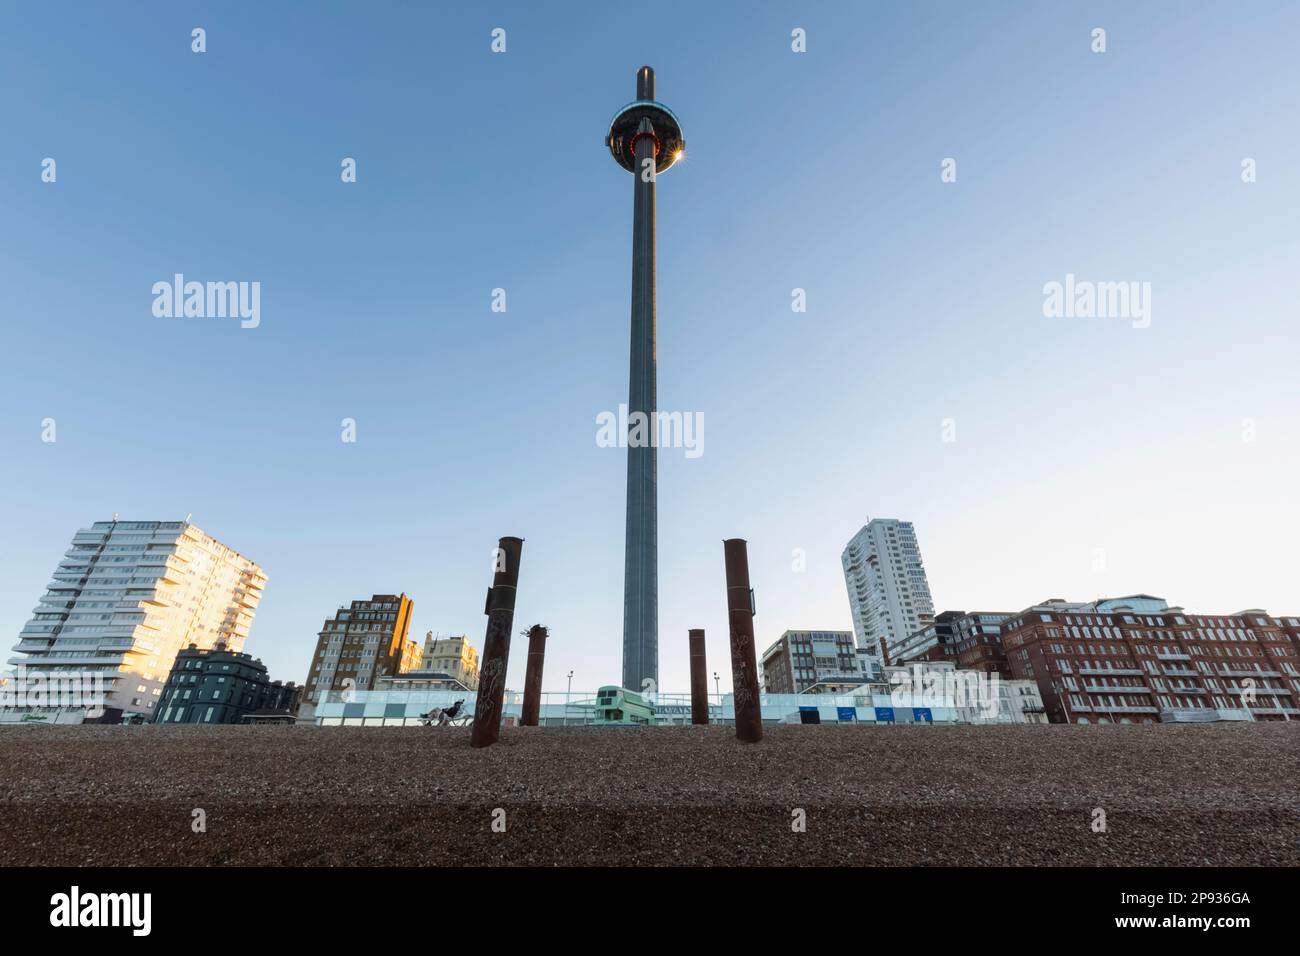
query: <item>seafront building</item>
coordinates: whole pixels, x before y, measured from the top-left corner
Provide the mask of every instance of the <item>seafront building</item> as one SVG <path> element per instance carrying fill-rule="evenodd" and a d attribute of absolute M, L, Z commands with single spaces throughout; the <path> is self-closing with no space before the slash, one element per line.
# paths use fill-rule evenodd
<path fill-rule="evenodd" d="M 936 615 L 933 621 L 903 638 L 886 644 L 885 652 L 892 664 L 900 664 L 919 660 L 932 661 L 949 661 L 954 659 L 954 621 L 964 613 L 959 611 L 947 611 Z"/>
<path fill-rule="evenodd" d="M 935 616 L 934 621 L 904 639 L 888 645 L 887 652 L 892 663 L 899 664 L 918 660 L 955 663 L 960 667 L 990 672 L 997 671 L 1005 678 L 1010 677 L 1001 654 L 1001 624 L 1012 615 L 1008 612 L 981 612 L 945 611 Z"/>
<path fill-rule="evenodd" d="M 934 607 L 913 525 L 909 522 L 880 518 L 869 521 L 849 542 L 842 554 L 842 563 L 857 643 L 875 661 L 885 664 L 891 663 L 888 648 L 934 622 Z"/>
<path fill-rule="evenodd" d="M 1255 608 L 1227 615 L 1194 614 L 1147 594 L 1081 603 L 1052 599 L 1023 610 L 1002 624 L 1002 666 L 1016 679 L 1031 679 L 1037 683 L 1053 723 L 1134 723 L 1233 720 L 1300 720 L 1300 617 L 1280 618 Z"/>
<path fill-rule="evenodd" d="M 352 601 L 349 607 L 340 607 L 333 617 L 326 619 L 320 632 L 305 686 L 308 701 L 316 702 L 328 691 L 356 691 L 373 690 L 380 678 L 419 668 L 420 648 L 407 637 L 413 605 L 412 599 L 403 594 L 376 594 L 368 599 Z"/>
<path fill-rule="evenodd" d="M 153 718 L 154 723 L 239 724 L 252 715 L 263 721 L 275 715 L 291 720 L 297 710 L 303 689 L 292 682 L 287 684 L 270 680 L 266 666 L 259 660 L 246 653 L 232 651 L 220 645 L 210 650 L 192 645 L 178 653 Z"/>
<path fill-rule="evenodd" d="M 477 689 L 479 676 L 479 658 L 477 650 L 470 644 L 467 636 L 435 637 L 430 630 L 426 635 L 418 667 L 421 672 L 441 673 L 470 689 Z"/>
<path fill-rule="evenodd" d="M 462 697 L 473 689 L 465 685 L 461 681 L 442 672 L 417 669 L 379 678 L 375 688 L 378 693 L 389 691 L 458 691 Z"/>
<path fill-rule="evenodd" d="M 122 521 L 115 518 L 78 530 L 20 637 L 10 661 L 31 682 L 34 673 L 52 681 L 93 681 L 104 688 L 103 706 L 63 706 L 3 708 L 0 720 L 29 719 L 74 722 L 90 719 L 113 722 L 135 714 L 151 719 L 178 652 L 189 645 L 208 650 L 220 644 L 234 651 L 242 650 L 268 578 L 258 565 L 186 521 Z"/>
<path fill-rule="evenodd" d="M 804 693 L 815 687 L 824 692 L 857 686 L 870 679 L 872 674 L 864 653 L 856 646 L 853 631 L 787 630 L 761 654 L 759 666 L 763 689 L 769 693 L 789 694 Z"/>
<path fill-rule="evenodd" d="M 974 612 L 960 615 L 953 621 L 953 652 L 955 661 L 959 667 L 989 673 L 999 673 L 1005 680 L 1013 677 L 1005 662 L 1002 645 L 1002 632 L 1005 622 L 1013 616 L 1005 612 Z"/>

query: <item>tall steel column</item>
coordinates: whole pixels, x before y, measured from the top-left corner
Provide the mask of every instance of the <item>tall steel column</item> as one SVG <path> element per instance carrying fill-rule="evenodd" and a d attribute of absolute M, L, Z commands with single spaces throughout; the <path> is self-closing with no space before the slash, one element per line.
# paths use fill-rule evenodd
<path fill-rule="evenodd" d="M 626 497 L 623 686 L 638 691 L 654 689 L 657 682 L 657 413 L 656 244 L 656 176 L 681 158 L 685 144 L 679 122 L 667 108 L 654 100 L 654 71 L 646 65 L 637 72 L 637 99 L 618 113 L 612 122 L 605 142 L 617 162 L 634 174 L 633 252 L 632 259 L 628 459 Z"/>

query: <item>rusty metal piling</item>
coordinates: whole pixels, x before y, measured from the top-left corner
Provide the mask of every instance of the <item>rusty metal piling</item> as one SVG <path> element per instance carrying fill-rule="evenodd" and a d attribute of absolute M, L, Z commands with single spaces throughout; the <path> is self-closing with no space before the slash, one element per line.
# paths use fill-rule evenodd
<path fill-rule="evenodd" d="M 548 636 L 548 629 L 541 625 L 533 625 L 528 632 L 529 642 L 521 720 L 521 726 L 538 726 L 546 641 Z"/>
<path fill-rule="evenodd" d="M 488 619 L 470 746 L 477 748 L 490 746 L 498 740 L 502 715 L 505 685 L 523 539 L 516 537 L 501 537 L 497 549 L 493 584 L 486 595 L 485 612 Z"/>
<path fill-rule="evenodd" d="M 733 682 L 733 697 L 737 740 L 752 743 L 762 739 L 762 727 L 753 622 L 754 610 L 753 592 L 750 586 L 746 541 L 742 539 L 725 539 L 724 552 Z"/>
<path fill-rule="evenodd" d="M 705 725 L 709 723 L 709 708 L 707 688 L 707 676 L 705 634 L 704 629 L 692 629 L 688 631 L 689 649 L 691 704 L 692 724 Z"/>

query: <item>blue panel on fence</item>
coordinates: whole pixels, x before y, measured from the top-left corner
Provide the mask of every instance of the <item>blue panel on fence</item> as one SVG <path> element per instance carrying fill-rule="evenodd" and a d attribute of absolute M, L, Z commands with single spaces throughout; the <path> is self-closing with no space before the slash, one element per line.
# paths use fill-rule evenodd
<path fill-rule="evenodd" d="M 837 712 L 838 720 L 842 722 L 851 722 L 856 720 L 856 708 L 852 707 L 837 707 Z"/>
<path fill-rule="evenodd" d="M 876 720 L 883 722 L 894 722 L 895 718 L 894 709 L 891 707 L 875 707 Z"/>
<path fill-rule="evenodd" d="M 933 722 L 932 712 L 930 708 L 913 708 L 913 716 L 915 721 L 920 722 Z"/>

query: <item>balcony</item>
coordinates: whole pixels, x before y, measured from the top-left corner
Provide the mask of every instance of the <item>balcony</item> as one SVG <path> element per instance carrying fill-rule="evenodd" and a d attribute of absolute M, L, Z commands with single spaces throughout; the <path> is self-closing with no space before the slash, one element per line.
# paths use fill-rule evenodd
<path fill-rule="evenodd" d="M 1101 676 L 1136 676 L 1141 677 L 1145 675 L 1142 670 L 1137 668 L 1110 668 L 1100 667 L 1093 665 L 1081 665 L 1078 672 L 1082 675 Z"/>
<path fill-rule="evenodd" d="M 1112 693 L 1135 694 L 1150 695 L 1152 692 L 1146 686 L 1138 686 L 1104 685 L 1090 686 L 1085 683 L 1082 688 L 1084 692 L 1092 694 L 1103 693 Z"/>
<path fill-rule="evenodd" d="M 121 651 L 104 656 L 89 652 L 74 656 L 54 658 L 41 658 L 38 664 L 42 667 L 62 667 L 88 665 L 117 669 L 123 663 Z M 37 662 L 29 661 L 22 662 L 34 667 Z"/>
<path fill-rule="evenodd" d="M 1151 706 L 1114 706 L 1094 705 L 1090 709 L 1098 713 L 1115 713 L 1119 714 L 1128 713 L 1159 713 L 1158 708 Z"/>
<path fill-rule="evenodd" d="M 1225 693 L 1238 696 L 1249 695 L 1255 696 L 1270 695 L 1286 695 L 1291 692 L 1286 688 L 1277 688 L 1265 686 L 1250 688 L 1226 688 Z"/>
<path fill-rule="evenodd" d="M 22 638 L 12 650 L 16 653 L 41 653 L 47 651 L 51 648 L 51 640 L 38 638 Z"/>
<path fill-rule="evenodd" d="M 1160 719 L 1162 723 L 1199 723 L 1214 722 L 1221 719 L 1236 719 L 1223 717 L 1223 712 L 1213 707 L 1198 706 L 1200 707 L 1167 708 L 1160 711 Z"/>
<path fill-rule="evenodd" d="M 1179 652 L 1158 652 L 1154 655 L 1157 660 L 1163 661 L 1178 660 L 1191 661 L 1191 655 Z"/>
<path fill-rule="evenodd" d="M 98 645 L 99 650 L 115 654 L 130 653 L 157 654 L 159 650 L 157 644 L 144 640 L 129 640 L 112 639 L 103 641 Z"/>
<path fill-rule="evenodd" d="M 1225 720 L 1247 721 L 1252 719 L 1250 711 L 1243 708 L 1217 708 L 1217 712 L 1220 719 Z"/>
<path fill-rule="evenodd" d="M 1247 670 L 1237 671 L 1220 668 L 1217 672 L 1219 676 L 1238 679 L 1274 677 L 1283 677 L 1282 673 L 1274 670 Z"/>

